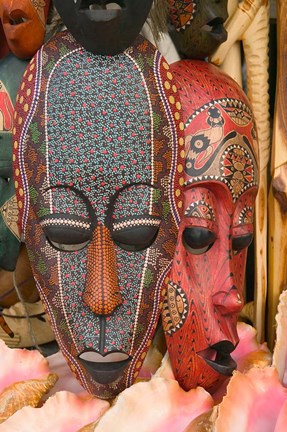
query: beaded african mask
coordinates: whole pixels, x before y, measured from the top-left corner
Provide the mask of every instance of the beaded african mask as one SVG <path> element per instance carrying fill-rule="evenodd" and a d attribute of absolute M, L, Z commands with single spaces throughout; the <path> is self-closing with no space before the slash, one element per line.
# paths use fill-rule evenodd
<path fill-rule="evenodd" d="M 43 44 L 46 30 L 46 23 L 50 1 L 51 0 L 1 0 L 0 5 L 0 18 L 9 48 L 13 54 L 22 59 L 28 59 L 32 57 L 41 46 Z"/>
<path fill-rule="evenodd" d="M 55 5 L 63 21 L 67 28 L 78 42 L 87 50 L 95 54 L 110 55 L 114 55 L 123 51 L 132 44 L 141 30 L 145 22 L 152 5 L 152 0 L 117 0 L 115 3 L 108 0 L 55 0 Z"/>
<path fill-rule="evenodd" d="M 32 60 L 26 71 L 18 97 L 15 142 L 15 179 L 23 232 L 40 294 L 45 305 L 58 343 L 72 370 L 88 391 L 102 398 L 110 398 L 121 391 L 135 380 L 153 336 L 159 318 L 164 287 L 174 251 L 180 215 L 178 209 L 182 207 L 180 181 L 183 165 L 183 123 L 178 122 L 180 105 L 177 96 L 177 89 L 167 63 L 149 42 L 139 36 L 134 46 L 116 56 L 95 56 L 82 48 L 66 30 L 55 36 Z"/>
<path fill-rule="evenodd" d="M 227 11 L 227 0 L 168 0 L 169 6 L 169 33 L 178 51 L 182 58 L 197 59 L 203 59 L 213 53 L 218 47 L 222 43 L 227 39 L 227 34 L 223 24 L 226 20 L 228 16 Z"/>
<path fill-rule="evenodd" d="M 257 144 L 254 120 L 248 101 L 244 93 L 234 81 L 214 66 L 201 61 L 190 61 L 186 60 L 172 64 L 172 70 L 178 82 L 182 105 L 183 118 L 185 122 L 186 157 L 185 168 L 184 211 L 179 230 L 179 234 L 164 307 L 163 320 L 168 348 L 174 373 L 181 386 L 187 390 L 199 385 L 212 392 L 226 377 L 231 375 L 236 366 L 230 354 L 239 342 L 236 327 L 238 315 L 243 306 L 243 290 L 247 249 L 252 239 L 254 204 L 258 188 Z"/>

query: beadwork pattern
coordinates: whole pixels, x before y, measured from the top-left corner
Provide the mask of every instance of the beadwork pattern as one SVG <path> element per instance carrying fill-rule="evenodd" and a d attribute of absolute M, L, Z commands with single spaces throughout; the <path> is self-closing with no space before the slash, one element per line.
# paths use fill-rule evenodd
<path fill-rule="evenodd" d="M 157 324 L 162 306 L 163 290 L 173 254 L 182 205 L 184 146 L 183 132 L 184 126 L 180 119 L 181 107 L 174 78 L 167 63 L 151 44 L 141 37 L 124 53 L 111 57 L 95 56 L 79 47 L 68 31 L 56 35 L 32 60 L 26 71 L 18 98 L 16 126 L 14 133 L 14 167 L 20 171 L 15 177 L 21 224 L 35 271 L 40 293 L 45 304 L 59 345 L 73 371 L 88 391 L 104 398 L 112 397 L 133 383 L 139 372 Z M 115 382 L 101 384 L 88 374 L 77 358 L 84 350 L 95 350 L 103 355 L 115 351 L 125 352 L 131 359 L 130 364 Z M 91 232 L 88 243 L 78 250 L 57 250 L 52 243 L 67 236 L 74 237 L 74 227 Z M 138 235 L 139 229 L 149 233 L 151 243 L 139 251 L 132 252 L 118 245 L 112 235 L 128 236 L 127 242 Z M 53 242 L 46 238 L 46 234 L 53 234 Z M 25 192 L 20 197 L 19 189 Z"/>

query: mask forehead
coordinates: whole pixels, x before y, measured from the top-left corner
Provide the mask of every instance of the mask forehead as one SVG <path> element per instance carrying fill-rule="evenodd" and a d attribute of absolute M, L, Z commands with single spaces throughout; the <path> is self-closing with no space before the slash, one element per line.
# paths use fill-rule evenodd
<path fill-rule="evenodd" d="M 185 127 L 186 160 L 185 165 L 186 184 L 192 184 L 210 180 L 218 180 L 223 182 L 229 187 L 234 199 L 250 187 L 258 186 L 258 148 L 256 128 L 255 123 L 248 99 L 240 88 L 228 75 L 221 72 L 214 66 L 208 63 L 194 60 L 194 61 L 181 61 L 178 65 L 175 63 L 173 72 L 180 81 L 181 85 L 181 100 L 185 108 L 183 112 Z M 237 178 L 241 186 L 238 191 L 232 190 L 232 186 Z"/>
<path fill-rule="evenodd" d="M 58 63 L 51 76 L 47 89 L 45 105 L 48 120 L 46 125 L 47 145 L 50 153 L 47 176 L 49 183 L 77 185 L 84 191 L 89 199 L 99 211 L 99 218 L 103 223 L 104 210 L 110 198 L 120 186 L 137 182 L 153 182 L 152 162 L 152 131 L 153 121 L 149 93 L 141 73 L 132 59 L 124 55 L 121 60 L 113 65 L 108 57 L 96 58 L 80 50 Z"/>
<path fill-rule="evenodd" d="M 193 184 L 204 181 L 219 181 L 224 183 L 228 188 L 232 195 L 233 202 L 243 193 L 248 189 L 258 185 L 258 169 L 256 157 L 253 150 L 254 146 L 253 141 L 256 140 L 253 117 L 249 107 L 240 100 L 234 99 L 212 100 L 207 108 L 204 106 L 200 107 L 196 114 L 188 119 L 189 126 L 186 126 L 186 161 L 185 165 L 186 179 L 186 184 Z"/>
<path fill-rule="evenodd" d="M 94 56 L 77 44 L 68 32 L 63 32 L 50 41 L 31 63 L 26 71 L 21 92 L 19 93 L 14 147 L 18 149 L 15 165 L 20 167 L 17 192 L 22 223 L 40 292 L 47 308 L 61 348 L 76 375 L 90 392 L 104 398 L 109 398 L 131 384 L 136 378 L 159 318 L 163 287 L 173 253 L 182 202 L 181 194 L 183 159 L 178 153 L 178 141 L 183 149 L 184 140 L 181 134 L 184 125 L 178 122 L 180 105 L 174 80 L 167 64 L 158 52 L 140 36 L 135 45 L 123 53 L 112 57 Z M 117 363 L 98 366 L 89 372 L 78 357 L 89 352 L 96 352 L 103 357 L 115 353 L 121 356 Z M 63 249 L 60 243 L 68 243 L 77 233 L 88 242 L 70 254 Z M 130 238 L 135 238 L 139 247 L 136 253 L 129 246 Z M 39 167 L 34 177 L 35 163 Z M 29 98 L 21 99 L 24 94 Z"/>
<path fill-rule="evenodd" d="M 112 3 L 108 1 L 95 2 L 91 1 L 79 0 L 75 1 L 71 0 L 56 0 L 55 5 L 63 21 L 67 28 L 78 42 L 86 49 L 94 54 L 113 55 L 120 53 L 133 44 L 141 29 L 145 22 L 152 5 L 152 0 L 122 0 Z"/>

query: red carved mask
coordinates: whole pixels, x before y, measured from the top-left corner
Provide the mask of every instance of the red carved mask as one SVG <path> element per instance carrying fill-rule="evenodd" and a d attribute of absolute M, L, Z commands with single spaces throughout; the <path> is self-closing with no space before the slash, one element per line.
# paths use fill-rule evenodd
<path fill-rule="evenodd" d="M 56 34 L 36 55 L 27 69 L 18 95 L 15 142 L 15 178 L 23 231 L 37 284 L 60 347 L 72 370 L 88 391 L 102 398 L 111 398 L 135 381 L 159 320 L 163 297 L 162 292 L 174 253 L 182 201 L 179 177 L 185 160 L 179 154 L 178 141 L 184 147 L 183 124 L 178 122 L 180 105 L 176 86 L 167 64 L 156 49 L 141 37 L 125 52 L 115 56 L 96 56 L 83 49 L 68 32 Z"/>
<path fill-rule="evenodd" d="M 213 391 L 225 377 L 231 375 L 236 366 L 230 354 L 238 343 L 238 337 L 236 327 L 238 315 L 243 305 L 243 290 L 247 249 L 253 237 L 253 223 L 254 203 L 258 188 L 257 144 L 254 120 L 246 95 L 233 80 L 214 66 L 201 61 L 180 61 L 172 65 L 173 72 L 178 80 L 185 124 L 186 155 L 185 172 L 184 213 L 180 225 L 179 234 L 164 307 L 163 320 L 167 343 L 172 365 L 176 378 L 185 390 L 201 385 L 208 390 Z"/>
<path fill-rule="evenodd" d="M 42 45 L 44 41 L 47 17 L 50 0 L 1 0 L 0 5 L 0 17 L 8 45 L 12 53 L 19 58 L 24 59 L 30 59 Z"/>

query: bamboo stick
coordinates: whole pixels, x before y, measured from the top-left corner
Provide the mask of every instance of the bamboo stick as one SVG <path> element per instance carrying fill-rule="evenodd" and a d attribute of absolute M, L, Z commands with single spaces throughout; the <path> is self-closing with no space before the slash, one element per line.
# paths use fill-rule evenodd
<path fill-rule="evenodd" d="M 275 319 L 280 293 L 287 288 L 287 105 L 286 101 L 287 85 L 287 35 L 286 31 L 287 13 L 287 5 L 286 0 L 277 0 L 277 75 L 273 129 L 271 171 L 271 182 L 269 194 L 269 228 L 268 245 L 269 249 L 268 260 L 269 264 L 268 271 L 268 338 L 269 348 L 273 347 L 275 336 Z"/>
<path fill-rule="evenodd" d="M 234 11 L 234 0 L 230 0 L 233 9 L 227 22 L 226 26 L 228 33 L 228 40 L 219 47 L 216 53 L 211 57 L 210 61 L 221 66 L 223 70 L 228 73 L 240 84 L 241 77 L 237 77 L 241 73 L 242 67 L 238 50 L 238 40 L 242 41 L 247 70 L 248 96 L 252 105 L 258 131 L 260 166 L 260 186 L 255 209 L 256 216 L 255 225 L 255 312 L 254 321 L 258 339 L 261 343 L 265 337 L 265 317 L 267 286 L 267 206 L 268 197 L 267 169 L 270 147 L 270 132 L 268 88 L 268 40 L 269 18 L 269 0 L 245 0 L 238 4 Z M 235 43 L 237 54 L 233 49 Z"/>

